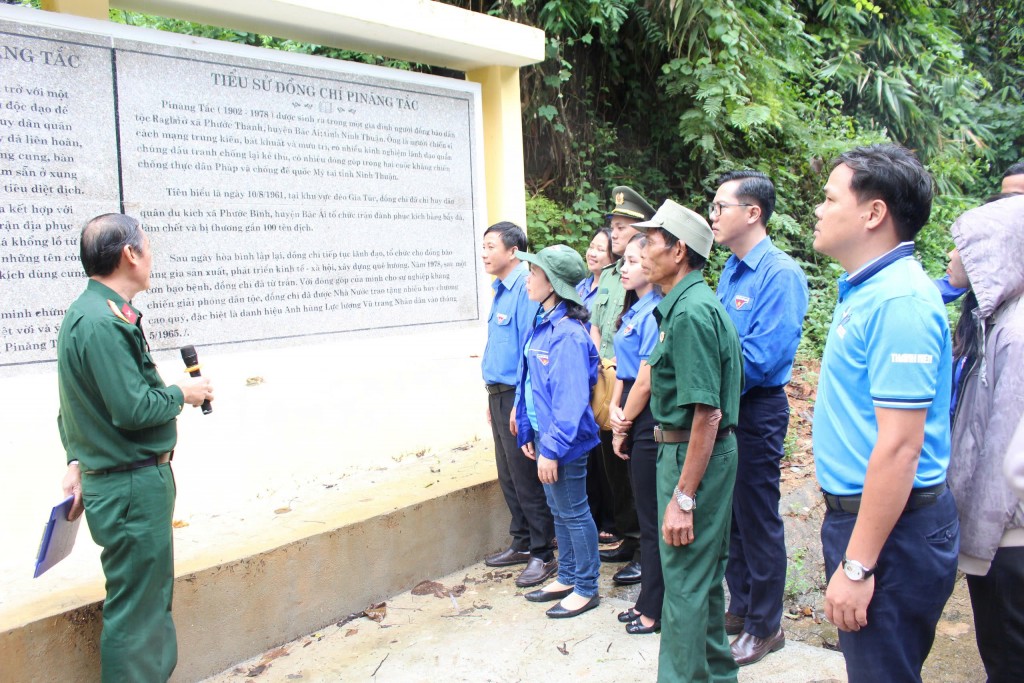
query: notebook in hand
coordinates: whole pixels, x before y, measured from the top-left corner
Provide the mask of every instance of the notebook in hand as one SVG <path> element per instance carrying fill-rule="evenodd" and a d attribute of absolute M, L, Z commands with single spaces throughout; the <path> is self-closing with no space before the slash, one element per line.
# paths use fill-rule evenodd
<path fill-rule="evenodd" d="M 33 579 L 38 577 L 70 554 L 74 544 L 82 517 L 80 516 L 73 522 L 68 521 L 67 516 L 75 499 L 72 494 L 53 508 L 45 526 L 37 557 Z"/>

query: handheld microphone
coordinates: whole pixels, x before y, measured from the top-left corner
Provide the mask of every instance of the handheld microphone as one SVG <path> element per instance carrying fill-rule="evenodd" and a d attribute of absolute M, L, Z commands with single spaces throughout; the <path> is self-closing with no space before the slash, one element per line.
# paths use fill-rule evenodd
<path fill-rule="evenodd" d="M 197 352 L 194 346 L 190 345 L 180 349 L 182 359 L 186 367 L 186 371 L 193 377 L 200 377 L 201 375 Z M 202 403 L 201 409 L 204 415 L 212 413 L 212 407 L 208 399 Z"/>

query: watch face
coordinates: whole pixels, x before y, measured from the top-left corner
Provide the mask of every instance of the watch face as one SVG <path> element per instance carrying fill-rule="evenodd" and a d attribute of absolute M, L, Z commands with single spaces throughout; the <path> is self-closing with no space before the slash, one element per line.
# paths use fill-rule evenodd
<path fill-rule="evenodd" d="M 685 512 L 690 511 L 694 508 L 694 502 L 692 498 L 683 494 L 679 494 L 677 497 L 677 503 L 680 509 Z"/>
<path fill-rule="evenodd" d="M 854 581 L 860 581 L 864 579 L 864 569 L 859 564 L 846 561 L 843 564 L 843 569 L 848 578 Z"/>

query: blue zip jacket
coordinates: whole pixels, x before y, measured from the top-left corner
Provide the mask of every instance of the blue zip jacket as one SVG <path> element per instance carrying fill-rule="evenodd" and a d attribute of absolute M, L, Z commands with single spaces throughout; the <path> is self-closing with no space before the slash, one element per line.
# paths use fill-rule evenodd
<path fill-rule="evenodd" d="M 537 455 L 565 463 L 585 455 L 601 441 L 590 403 L 592 388 L 597 380 L 599 357 L 593 342 L 580 322 L 565 317 L 566 307 L 563 301 L 539 324 L 528 339 L 525 362 L 521 364 L 516 403 L 517 441 L 519 447 L 534 441 Z M 527 367 L 530 375 L 539 434 L 531 426 L 523 396 Z"/>

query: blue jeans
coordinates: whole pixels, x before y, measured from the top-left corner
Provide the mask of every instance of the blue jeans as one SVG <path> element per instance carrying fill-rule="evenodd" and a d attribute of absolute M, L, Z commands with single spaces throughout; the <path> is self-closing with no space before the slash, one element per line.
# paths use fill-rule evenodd
<path fill-rule="evenodd" d="M 856 632 L 840 632 L 839 636 L 850 683 L 920 682 L 922 666 L 932 646 L 936 627 L 944 606 L 952 592 L 956 576 L 959 545 L 959 526 L 956 506 L 951 492 L 947 490 L 932 505 L 902 514 L 884 545 L 877 563 L 874 594 L 867 610 L 867 626 Z M 827 511 L 821 533 L 827 578 L 831 578 L 840 564 L 858 516 L 848 513 Z"/>
<path fill-rule="evenodd" d="M 597 529 L 590 511 L 586 487 L 587 458 L 586 454 L 568 462 L 559 464 L 556 483 L 544 485 L 545 494 L 554 519 L 554 525 L 558 546 L 558 558 L 559 562 L 558 581 L 565 585 L 574 586 L 576 594 L 589 598 L 597 594 L 600 565 Z"/>

